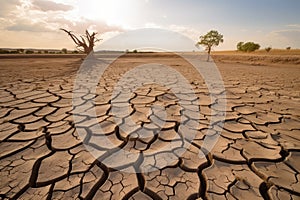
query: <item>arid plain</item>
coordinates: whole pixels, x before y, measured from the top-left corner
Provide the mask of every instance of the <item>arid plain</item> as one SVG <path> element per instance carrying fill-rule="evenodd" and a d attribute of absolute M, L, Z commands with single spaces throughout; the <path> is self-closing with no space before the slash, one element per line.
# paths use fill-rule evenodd
<path fill-rule="evenodd" d="M 7 199 L 181 199 L 300 199 L 300 193 L 300 65 L 300 55 L 288 53 L 263 53 L 241 54 L 234 52 L 215 52 L 213 58 L 223 79 L 225 90 L 219 93 L 226 93 L 227 104 L 225 108 L 214 107 L 215 102 L 211 98 L 204 79 L 184 60 L 175 54 L 159 53 L 131 53 L 121 57 L 105 71 L 97 87 L 96 92 L 88 91 L 82 94 L 82 101 L 93 101 L 93 108 L 96 112 L 96 120 L 102 128 L 104 134 L 118 147 L 136 153 L 129 162 L 119 160 L 115 166 L 127 168 L 129 163 L 136 169 L 144 165 L 143 155 L 153 158 L 151 166 L 157 166 L 158 170 L 142 173 L 129 173 L 106 166 L 101 160 L 114 154 L 113 147 L 101 145 L 101 136 L 93 131 L 94 123 L 83 113 L 76 116 L 83 120 L 75 125 L 74 120 L 74 110 L 81 108 L 72 101 L 75 78 L 82 62 L 83 55 L 46 55 L 0 56 L 0 199 Z M 179 104 L 177 98 L 168 88 L 153 84 L 146 84 L 133 92 L 129 104 L 129 116 L 121 116 L 125 119 L 129 117 L 138 125 L 148 130 L 147 136 L 135 137 L 119 129 L 111 110 L 112 91 L 119 79 L 128 71 L 136 66 L 149 62 L 165 64 L 181 73 L 189 82 L 197 98 L 189 100 L 201 111 L 196 112 L 193 106 Z M 182 153 L 182 117 L 187 116 L 194 121 L 193 127 L 196 133 L 188 148 Z M 206 130 L 222 131 L 212 151 L 202 158 L 197 155 L 202 151 L 201 146 L 206 136 Z M 158 153 L 150 153 L 155 150 L 159 151 L 171 141 L 176 141 L 179 146 L 171 150 L 172 162 L 163 168 L 158 167 L 165 159 Z M 86 132 L 85 143 L 92 137 L 98 137 L 100 141 L 92 143 L 94 147 L 102 159 L 96 159 L 84 146 L 81 138 L 77 133 L 81 126 Z M 150 123 L 159 117 L 151 109 L 152 104 L 162 106 L 167 114 L 162 130 L 154 134 L 157 127 Z M 223 129 L 216 124 L 210 125 L 210 119 L 220 111 L 227 111 Z M 147 77 L 147 73 L 139 75 Z M 165 74 L 167 79 L 173 78 Z M 118 105 L 122 108 L 122 101 Z"/>

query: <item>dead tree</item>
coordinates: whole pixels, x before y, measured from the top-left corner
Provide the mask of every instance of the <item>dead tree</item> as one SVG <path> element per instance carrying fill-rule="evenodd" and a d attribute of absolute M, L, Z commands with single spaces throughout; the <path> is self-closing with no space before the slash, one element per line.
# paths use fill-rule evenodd
<path fill-rule="evenodd" d="M 77 46 L 76 48 L 82 51 L 81 47 L 82 49 L 83 47 L 83 52 L 88 55 L 89 54 L 92 52 L 96 42 L 100 41 L 101 39 L 96 38 L 96 35 L 99 33 L 94 32 L 91 34 L 90 34 L 87 29 L 84 36 L 80 36 L 80 38 L 73 34 L 72 32 L 62 28 L 60 30 L 64 31 L 65 32 L 70 36 L 73 41 Z"/>

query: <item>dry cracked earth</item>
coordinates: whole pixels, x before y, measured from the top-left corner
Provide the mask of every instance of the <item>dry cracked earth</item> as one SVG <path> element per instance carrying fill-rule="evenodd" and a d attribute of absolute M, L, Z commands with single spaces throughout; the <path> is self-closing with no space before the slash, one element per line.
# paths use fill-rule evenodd
<path fill-rule="evenodd" d="M 0 65 L 0 199 L 128 199 L 132 200 L 148 199 L 300 199 L 300 106 L 300 70 L 299 66 L 260 66 L 217 62 L 217 64 L 224 81 L 225 90 L 214 90 L 213 94 L 208 91 L 204 79 L 186 61 L 175 55 L 155 54 L 137 56 L 133 54 L 121 58 L 110 66 L 105 72 L 94 90 L 80 90 L 80 101 L 74 101 L 73 96 L 76 73 L 81 63 L 79 58 L 32 58 L 2 59 Z M 147 80 L 154 73 L 142 71 L 135 77 L 127 76 L 124 83 L 120 85 L 122 91 L 130 92 L 129 101 L 123 100 L 118 93 L 113 96 L 113 90 L 124 74 L 137 66 L 150 62 L 165 64 L 176 70 L 187 79 L 196 96 L 185 96 L 182 102 L 167 86 L 146 82 L 133 91 L 127 89 L 138 77 Z M 208 132 L 221 133 L 214 148 L 209 153 L 202 146 Z M 165 78 L 170 84 L 177 85 L 178 79 L 164 70 L 155 69 L 149 70 Z M 223 129 L 220 123 L 211 124 L 210 120 L 221 112 L 226 112 Z M 225 107 L 212 106 L 225 99 L 213 98 L 225 93 L 227 102 Z M 194 130 L 193 139 L 186 139 L 184 135 L 187 127 Z M 122 130 L 122 125 L 127 124 L 127 120 L 134 124 L 131 129 Z M 120 150 L 130 152 L 123 157 L 116 154 Z M 89 116 L 89 110 L 95 110 L 93 117 Z M 119 99 L 114 104 L 116 112 L 111 107 L 115 99 Z M 205 157 L 200 157 L 201 153 L 208 153 Z M 96 127 L 100 125 L 101 131 Z M 106 162 L 109 157 L 111 162 Z"/>

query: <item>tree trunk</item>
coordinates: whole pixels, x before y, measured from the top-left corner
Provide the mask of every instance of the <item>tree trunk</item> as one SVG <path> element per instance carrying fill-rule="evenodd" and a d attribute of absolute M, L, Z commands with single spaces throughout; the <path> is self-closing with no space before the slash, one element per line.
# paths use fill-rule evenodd
<path fill-rule="evenodd" d="M 209 62 L 210 55 L 211 51 L 211 47 L 209 45 L 208 49 L 208 53 L 207 62 Z"/>

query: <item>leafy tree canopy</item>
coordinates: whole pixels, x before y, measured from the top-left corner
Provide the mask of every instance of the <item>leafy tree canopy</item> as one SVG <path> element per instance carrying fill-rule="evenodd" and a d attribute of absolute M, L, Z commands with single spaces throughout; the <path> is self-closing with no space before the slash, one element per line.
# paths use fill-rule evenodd
<path fill-rule="evenodd" d="M 252 42 L 248 42 L 244 43 L 245 42 L 239 42 L 237 45 L 237 50 L 247 52 L 252 52 L 259 49 L 260 47 L 260 45 L 256 43 Z"/>

